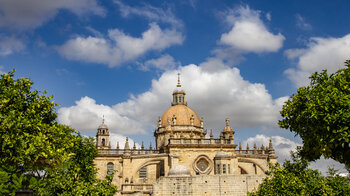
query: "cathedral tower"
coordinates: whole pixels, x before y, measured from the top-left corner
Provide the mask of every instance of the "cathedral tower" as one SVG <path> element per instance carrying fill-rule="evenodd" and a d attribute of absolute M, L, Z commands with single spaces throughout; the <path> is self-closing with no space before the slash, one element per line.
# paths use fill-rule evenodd
<path fill-rule="evenodd" d="M 96 147 L 99 149 L 110 149 L 109 134 L 110 136 L 107 125 L 104 124 L 104 117 L 102 123 L 100 126 L 99 126 L 97 131 L 96 138 Z"/>

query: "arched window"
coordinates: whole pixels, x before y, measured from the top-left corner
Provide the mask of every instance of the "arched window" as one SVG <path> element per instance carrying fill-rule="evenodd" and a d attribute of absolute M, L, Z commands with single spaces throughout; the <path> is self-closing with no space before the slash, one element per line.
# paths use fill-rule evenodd
<path fill-rule="evenodd" d="M 113 174 L 114 168 L 114 164 L 110 162 L 110 163 L 107 164 L 107 175 L 109 176 Z"/>
<path fill-rule="evenodd" d="M 224 164 L 222 165 L 223 173 L 224 174 L 226 174 L 226 164 Z"/>
<path fill-rule="evenodd" d="M 147 167 L 144 167 L 140 169 L 139 172 L 139 178 L 145 179 L 146 177 L 147 179 Z"/>
<path fill-rule="evenodd" d="M 102 142 L 102 146 L 105 146 L 105 139 L 103 137 Z"/>

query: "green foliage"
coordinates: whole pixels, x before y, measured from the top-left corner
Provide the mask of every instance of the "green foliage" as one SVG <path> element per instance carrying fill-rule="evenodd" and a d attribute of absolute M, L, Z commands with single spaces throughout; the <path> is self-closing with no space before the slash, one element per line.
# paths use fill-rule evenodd
<path fill-rule="evenodd" d="M 38 90 L 31 91 L 32 81 L 26 78 L 14 80 L 14 70 L 8 74 L 2 75 L 0 81 L 0 194 L 4 195 L 9 194 L 13 194 L 17 189 L 22 187 L 23 180 L 29 181 L 29 188 L 33 189 L 36 195 L 113 195 L 116 191 L 116 187 L 110 184 L 112 179 L 108 179 L 103 181 L 96 179 L 93 160 L 97 153 L 92 138 L 86 138 L 81 136 L 74 130 L 66 126 L 59 124 L 56 120 L 55 106 L 58 106 L 52 100 L 52 96 L 46 97 L 45 92 L 41 95 Z"/>
<path fill-rule="evenodd" d="M 309 86 L 299 88 L 297 93 L 290 98 L 283 107 L 281 114 L 283 118 L 278 124 L 283 128 L 288 129 L 301 137 L 303 141 L 303 147 L 298 153 L 304 158 L 310 161 L 316 160 L 322 155 L 327 158 L 332 158 L 344 164 L 349 168 L 350 164 L 350 128 L 349 130 L 350 122 L 350 61 L 346 61 L 346 68 L 340 70 L 333 74 L 328 74 L 326 70 L 321 73 L 315 73 L 310 77 L 311 81 Z"/>
<path fill-rule="evenodd" d="M 300 195 L 350 195 L 350 185 L 348 179 L 337 175 L 325 177 L 321 175 L 317 170 L 313 170 L 308 168 L 309 163 L 305 161 L 295 160 L 295 162 L 285 161 L 282 167 L 280 164 L 272 165 L 270 167 L 270 171 L 267 173 L 268 177 L 264 179 L 263 183 L 261 184 L 256 192 L 248 193 L 252 196 L 279 195 L 289 196 Z"/>

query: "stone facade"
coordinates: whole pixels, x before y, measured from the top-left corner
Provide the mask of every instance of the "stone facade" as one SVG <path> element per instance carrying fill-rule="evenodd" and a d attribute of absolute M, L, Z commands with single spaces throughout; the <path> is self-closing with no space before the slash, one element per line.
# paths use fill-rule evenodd
<path fill-rule="evenodd" d="M 153 194 L 151 195 L 158 196 L 182 195 L 201 196 L 243 196 L 247 195 L 247 192 L 258 188 L 259 185 L 262 181 L 265 175 L 239 175 L 202 175 L 190 177 L 162 177 L 154 183 L 153 188 Z"/>
<path fill-rule="evenodd" d="M 96 139 L 96 144 L 99 154 L 94 161 L 98 171 L 97 177 L 102 179 L 113 174 L 113 182 L 118 188 L 118 195 L 243 195 L 257 187 L 261 182 L 268 167 L 268 162 L 274 163 L 278 162 L 270 139 L 269 147 L 263 146 L 243 149 L 234 143 L 234 131 L 230 126 L 230 121 L 226 118 L 226 125 L 220 134 L 220 138 L 213 138 L 212 130 L 207 138 L 203 125 L 203 118 L 199 118 L 195 111 L 188 107 L 185 96 L 186 94 L 181 88 L 180 80 L 174 92 L 172 106 L 158 119 L 157 128 L 154 133 L 156 144 L 155 149 L 150 146 L 147 150 L 142 143 L 141 149 L 136 149 L 135 144 L 131 149 L 127 138 L 123 149 L 119 148 L 119 143 L 116 149 L 111 149 L 109 142 L 109 135 L 108 128 L 103 122 L 98 128 Z"/>

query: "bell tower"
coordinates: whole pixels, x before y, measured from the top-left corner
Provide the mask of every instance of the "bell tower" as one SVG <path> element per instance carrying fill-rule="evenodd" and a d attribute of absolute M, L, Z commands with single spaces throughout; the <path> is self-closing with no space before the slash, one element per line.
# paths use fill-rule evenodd
<path fill-rule="evenodd" d="M 104 124 L 104 116 L 103 119 L 102 124 L 98 127 L 96 137 L 96 145 L 97 149 L 110 149 L 109 134 L 110 136 L 107 125 Z"/>

